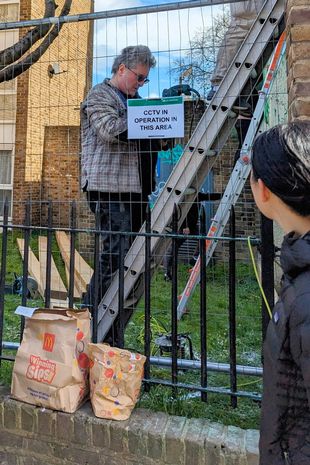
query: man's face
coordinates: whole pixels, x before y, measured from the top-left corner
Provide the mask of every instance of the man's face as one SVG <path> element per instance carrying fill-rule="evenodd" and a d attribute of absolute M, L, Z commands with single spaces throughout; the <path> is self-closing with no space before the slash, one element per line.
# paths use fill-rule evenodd
<path fill-rule="evenodd" d="M 145 65 L 139 64 L 131 68 L 127 68 L 124 64 L 121 64 L 117 73 L 118 80 L 118 87 L 122 92 L 126 94 L 130 97 L 134 97 L 140 87 L 144 85 L 149 73 L 149 66 Z"/>

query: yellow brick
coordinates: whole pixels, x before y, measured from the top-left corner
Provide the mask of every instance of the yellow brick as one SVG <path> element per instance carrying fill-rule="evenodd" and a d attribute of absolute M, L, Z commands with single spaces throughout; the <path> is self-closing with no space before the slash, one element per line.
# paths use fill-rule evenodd
<path fill-rule="evenodd" d="M 90 47 L 90 22 L 69 23 L 63 26 L 58 37 L 50 46 L 40 60 L 36 63 L 25 73 L 18 78 L 16 128 L 16 140 L 14 182 L 14 201 L 13 220 L 19 222 L 23 220 L 24 201 L 29 198 L 44 201 L 44 196 L 47 192 L 43 185 L 43 174 L 53 171 L 51 164 L 56 162 L 54 156 L 49 160 L 44 151 L 46 147 L 46 134 L 49 128 L 54 126 L 59 128 L 74 127 L 79 127 L 79 106 L 89 88 L 91 75 L 87 58 L 91 57 L 92 52 Z M 20 11 L 20 19 L 41 18 L 44 13 L 44 0 L 21 0 Z M 66 147 L 66 138 L 58 136 L 57 143 L 51 145 L 57 153 L 68 155 L 74 150 L 71 155 L 77 165 L 79 149 L 78 143 L 73 144 L 73 149 Z M 92 0 L 75 0 L 72 4 L 70 14 L 87 13 L 91 11 Z M 71 193 L 75 199 L 78 191 L 77 187 L 70 189 L 65 182 L 59 184 L 64 189 L 58 189 L 57 196 L 63 196 L 66 202 Z M 55 63 L 59 65 L 61 73 L 50 78 L 48 74 L 48 66 Z M 33 209 L 38 209 L 33 215 L 40 218 L 40 203 L 33 204 Z M 56 16 L 60 13 L 65 0 L 59 0 Z M 76 171 L 76 186 L 80 180 Z M 74 168 L 67 165 L 68 172 Z M 20 35 L 24 34 L 26 30 L 21 30 Z"/>
<path fill-rule="evenodd" d="M 291 42 L 297 42 L 310 41 L 310 24 L 305 24 L 301 25 L 296 25 L 291 27 L 290 32 Z"/>

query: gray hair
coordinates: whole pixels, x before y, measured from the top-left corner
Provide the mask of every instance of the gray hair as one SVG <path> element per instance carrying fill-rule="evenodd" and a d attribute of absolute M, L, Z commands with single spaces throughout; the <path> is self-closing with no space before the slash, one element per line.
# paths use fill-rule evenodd
<path fill-rule="evenodd" d="M 123 49 L 120 54 L 116 57 L 112 66 L 112 74 L 115 74 L 117 72 L 120 65 L 123 64 L 128 68 L 134 68 L 137 64 L 146 65 L 150 67 L 150 68 L 154 68 L 156 64 L 156 60 L 147 46 L 143 45 L 139 45 L 135 46 L 129 46 Z"/>

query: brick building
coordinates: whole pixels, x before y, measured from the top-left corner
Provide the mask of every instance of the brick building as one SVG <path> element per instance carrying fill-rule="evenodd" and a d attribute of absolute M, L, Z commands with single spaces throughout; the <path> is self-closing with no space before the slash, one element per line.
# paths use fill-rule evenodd
<path fill-rule="evenodd" d="M 8 165 L 7 174 L 7 189 L 0 192 L 0 199 L 9 194 L 12 199 L 11 217 L 14 223 L 21 223 L 24 219 L 24 207 L 27 200 L 32 202 L 32 224 L 44 224 L 46 220 L 44 202 L 52 199 L 55 203 L 55 221 L 60 225 L 66 210 L 63 204 L 78 197 L 79 113 L 79 106 L 91 84 L 92 66 L 92 27 L 90 21 L 63 25 L 59 35 L 37 63 L 15 80 L 1 86 L 5 90 L 7 103 L 10 95 L 10 106 L 5 105 L 6 121 L 3 141 L 0 140 Z M 6 20 L 21 20 L 42 18 L 44 14 L 44 0 L 35 0 L 5 1 L 1 0 L 0 15 Z M 93 0 L 75 0 L 72 4 L 70 15 L 93 12 Z M 9 46 L 25 33 L 24 29 L 1 33 L 3 48 Z M 65 0 L 59 0 L 55 15 L 59 15 Z"/>
<path fill-rule="evenodd" d="M 308 0 L 288 0 L 286 16 L 287 20 L 287 41 L 288 81 L 289 103 L 289 120 L 301 119 L 305 119 L 309 120 L 310 116 L 310 77 L 309 73 L 310 67 L 310 4 Z"/>
<path fill-rule="evenodd" d="M 16 80 L 12 81 L 6 82 L 0 84 L 0 216 L 2 216 L 3 204 L 5 198 L 11 199 L 13 179 L 12 171 L 15 140 L 15 128 L 16 106 Z M 18 20 L 19 14 L 19 4 L 17 3 L 0 1 L 0 22 Z M 8 31 L 0 31 L 0 50 L 4 49 L 18 40 L 18 31 L 14 30 Z"/>

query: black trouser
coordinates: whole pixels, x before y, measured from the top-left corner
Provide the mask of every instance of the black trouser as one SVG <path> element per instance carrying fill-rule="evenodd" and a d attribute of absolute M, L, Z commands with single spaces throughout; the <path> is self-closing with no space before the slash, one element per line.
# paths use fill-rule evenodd
<path fill-rule="evenodd" d="M 144 202 L 138 201 L 139 195 L 135 194 L 132 201 L 127 200 L 125 201 L 121 200 L 103 201 L 99 199 L 100 228 L 103 232 L 101 234 L 101 248 L 99 264 L 98 283 L 98 290 L 97 303 L 99 304 L 111 283 L 114 275 L 118 268 L 119 254 L 119 235 L 115 234 L 110 234 L 109 231 L 114 232 L 138 232 L 145 219 L 146 202 Z M 87 288 L 87 291 L 83 298 L 83 305 L 89 307 L 92 312 L 95 300 L 95 276 L 94 273 Z M 92 212 L 96 213 L 97 198 L 91 191 L 88 196 L 89 206 Z M 125 256 L 135 236 L 126 235 L 124 239 L 124 250 Z"/>

